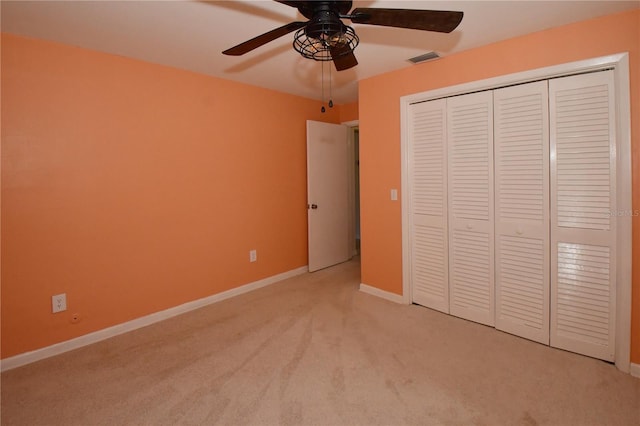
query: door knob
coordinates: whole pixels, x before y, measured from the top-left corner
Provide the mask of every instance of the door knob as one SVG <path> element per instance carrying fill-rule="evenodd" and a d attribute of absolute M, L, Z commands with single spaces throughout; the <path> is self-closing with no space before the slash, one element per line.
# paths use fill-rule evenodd
<path fill-rule="evenodd" d="M 311 208 L 309 209 L 314 209 L 314 210 L 318 208 L 319 207 L 315 204 L 310 204 L 312 205 L 308 205 L 308 209 Z"/>

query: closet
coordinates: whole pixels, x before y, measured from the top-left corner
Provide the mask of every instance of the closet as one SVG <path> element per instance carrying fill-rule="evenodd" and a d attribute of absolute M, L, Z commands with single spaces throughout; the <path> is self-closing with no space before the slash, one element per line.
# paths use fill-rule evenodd
<path fill-rule="evenodd" d="M 616 214 L 616 151 L 614 85 L 613 71 L 607 70 L 515 85 L 410 104 L 406 112 L 408 223 L 407 244 L 410 262 L 410 283 L 412 302 L 479 323 L 541 343 L 611 361 L 615 352 Z"/>

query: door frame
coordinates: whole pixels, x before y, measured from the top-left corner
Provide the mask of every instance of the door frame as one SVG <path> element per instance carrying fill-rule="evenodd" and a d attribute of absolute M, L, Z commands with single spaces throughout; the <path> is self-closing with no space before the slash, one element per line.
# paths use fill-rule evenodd
<path fill-rule="evenodd" d="M 356 202 L 355 159 L 355 129 L 359 127 L 359 120 L 352 120 L 350 121 L 339 123 L 347 126 L 349 130 L 347 142 L 348 156 L 348 168 L 347 172 L 349 177 L 349 191 L 348 195 L 349 199 L 349 230 L 348 234 L 351 257 L 357 255 L 356 238 Z"/>
<path fill-rule="evenodd" d="M 612 69 L 614 73 L 617 116 L 616 130 L 617 140 L 617 174 L 616 178 L 617 200 L 617 211 L 624 213 L 617 218 L 616 250 L 617 254 L 616 295 L 616 333 L 615 366 L 623 372 L 630 372 L 632 271 L 632 185 L 630 92 L 629 75 L 629 54 L 625 52 L 606 56 L 546 67 L 432 90 L 420 93 L 400 97 L 401 121 L 401 176 L 402 198 L 402 224 L 403 294 L 402 299 L 405 304 L 412 304 L 410 240 L 410 224 L 411 204 L 409 187 L 411 179 L 409 174 L 408 123 L 409 105 L 416 103 L 478 91 L 495 89 L 506 86 L 576 74 Z"/>

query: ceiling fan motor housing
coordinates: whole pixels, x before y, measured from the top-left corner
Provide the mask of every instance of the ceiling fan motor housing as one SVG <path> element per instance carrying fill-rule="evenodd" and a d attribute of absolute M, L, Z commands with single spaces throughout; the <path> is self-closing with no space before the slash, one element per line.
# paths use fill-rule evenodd
<path fill-rule="evenodd" d="M 305 28 L 305 34 L 309 37 L 319 40 L 334 40 L 346 32 L 346 27 L 342 22 L 337 14 L 330 10 L 319 10 L 315 15 L 307 24 Z"/>
<path fill-rule="evenodd" d="M 295 4 L 300 13 L 305 17 L 310 20 L 315 17 L 317 12 L 326 10 L 333 11 L 338 14 L 345 15 L 351 10 L 352 5 L 352 1 L 303 1 L 299 2 L 290 2 L 292 6 Z"/>

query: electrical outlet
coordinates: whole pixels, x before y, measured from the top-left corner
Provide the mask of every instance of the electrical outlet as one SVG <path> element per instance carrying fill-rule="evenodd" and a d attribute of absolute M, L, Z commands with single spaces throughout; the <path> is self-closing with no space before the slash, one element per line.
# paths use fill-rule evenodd
<path fill-rule="evenodd" d="M 253 249 L 255 250 L 250 250 L 249 255 L 249 261 L 252 262 L 256 262 L 257 260 L 257 250 Z"/>
<path fill-rule="evenodd" d="M 66 293 L 61 294 L 52 296 L 52 313 L 55 313 L 65 311 L 67 308 Z"/>

